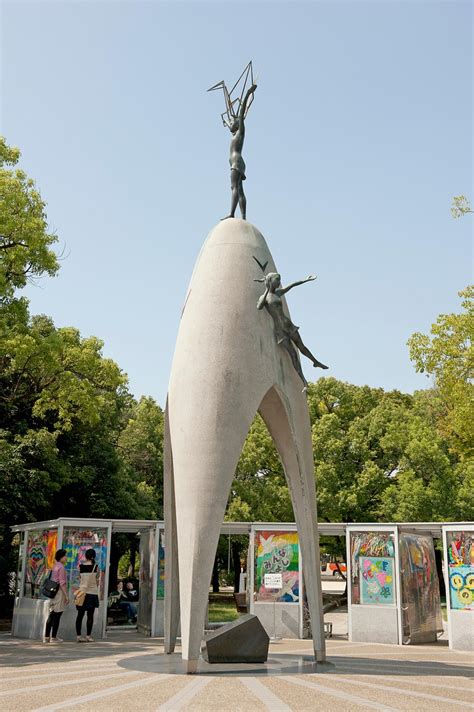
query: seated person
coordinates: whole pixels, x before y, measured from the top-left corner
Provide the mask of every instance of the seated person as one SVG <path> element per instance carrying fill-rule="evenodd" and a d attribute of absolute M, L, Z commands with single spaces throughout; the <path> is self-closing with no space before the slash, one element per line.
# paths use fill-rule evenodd
<path fill-rule="evenodd" d="M 119 580 L 117 583 L 116 591 L 111 594 L 109 599 L 114 607 L 115 605 L 126 613 L 129 624 L 135 624 L 137 619 L 137 607 L 133 603 L 129 601 L 126 591 L 124 591 L 124 586 L 123 581 Z"/>
<path fill-rule="evenodd" d="M 128 600 L 133 603 L 134 602 L 138 602 L 139 595 L 137 590 L 133 583 L 129 580 L 126 584 L 125 588 L 125 592 Z"/>

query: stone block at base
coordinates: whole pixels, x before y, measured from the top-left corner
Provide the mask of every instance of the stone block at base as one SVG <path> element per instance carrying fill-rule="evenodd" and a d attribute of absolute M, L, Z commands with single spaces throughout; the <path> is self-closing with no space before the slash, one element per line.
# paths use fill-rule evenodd
<path fill-rule="evenodd" d="M 250 614 L 242 616 L 237 620 L 222 627 L 206 636 L 202 653 L 204 659 L 209 663 L 263 663 L 267 661 L 269 644 L 269 637 L 257 616 Z"/>

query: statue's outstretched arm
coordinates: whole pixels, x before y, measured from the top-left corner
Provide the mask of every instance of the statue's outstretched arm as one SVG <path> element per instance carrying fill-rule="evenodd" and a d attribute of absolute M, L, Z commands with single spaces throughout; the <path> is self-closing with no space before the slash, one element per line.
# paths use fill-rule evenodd
<path fill-rule="evenodd" d="M 243 124 L 247 107 L 248 101 L 250 97 L 255 91 L 258 85 L 254 84 L 248 89 L 248 90 L 245 96 L 240 109 L 239 116 L 241 122 L 241 126 Z"/>
<path fill-rule="evenodd" d="M 309 275 L 306 279 L 294 282 L 285 287 L 282 287 L 277 290 L 278 294 L 281 296 L 285 294 L 291 290 L 293 288 L 314 280 L 317 278 L 313 275 Z"/>

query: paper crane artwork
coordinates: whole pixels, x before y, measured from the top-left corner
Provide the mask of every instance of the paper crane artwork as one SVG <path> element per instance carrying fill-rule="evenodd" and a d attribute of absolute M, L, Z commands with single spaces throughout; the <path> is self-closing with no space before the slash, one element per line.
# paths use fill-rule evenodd
<path fill-rule="evenodd" d="M 223 80 L 211 87 L 206 91 L 214 91 L 222 89 L 226 106 L 226 110 L 220 115 L 224 126 L 230 129 L 234 121 L 239 115 L 244 98 L 249 88 L 255 84 L 251 60 L 229 92 L 224 80 Z M 252 103 L 255 95 L 251 94 L 248 100 L 244 114 L 245 118 Z"/>

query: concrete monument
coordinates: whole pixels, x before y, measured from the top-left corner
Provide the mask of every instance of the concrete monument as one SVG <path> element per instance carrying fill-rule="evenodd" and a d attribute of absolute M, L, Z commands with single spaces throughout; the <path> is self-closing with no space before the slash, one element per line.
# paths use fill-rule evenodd
<path fill-rule="evenodd" d="M 290 317 L 278 274 L 266 241 L 258 229 L 245 220 L 229 219 L 220 222 L 210 233 L 197 260 L 184 304 L 171 371 L 165 419 L 165 649 L 168 654 L 174 651 L 179 621 L 181 626 L 182 656 L 190 673 L 196 672 L 203 636 L 209 586 L 218 540 L 232 481 L 245 439 L 256 413 L 261 413 L 282 460 L 291 495 L 305 568 L 305 584 L 312 625 L 315 656 L 318 661 L 325 661 L 319 546 L 316 518 L 316 498 L 310 421 L 305 394 L 301 390 L 302 373 L 296 346 L 318 366 L 325 368 L 305 347 Z M 251 76 L 251 88 L 244 94 L 242 90 L 239 120 L 240 129 L 255 86 Z M 260 294 L 259 278 L 268 266 L 265 295 Z M 231 116 L 235 101 L 229 100 L 226 111 Z M 231 164 L 233 174 L 241 172 L 242 165 Z"/>

